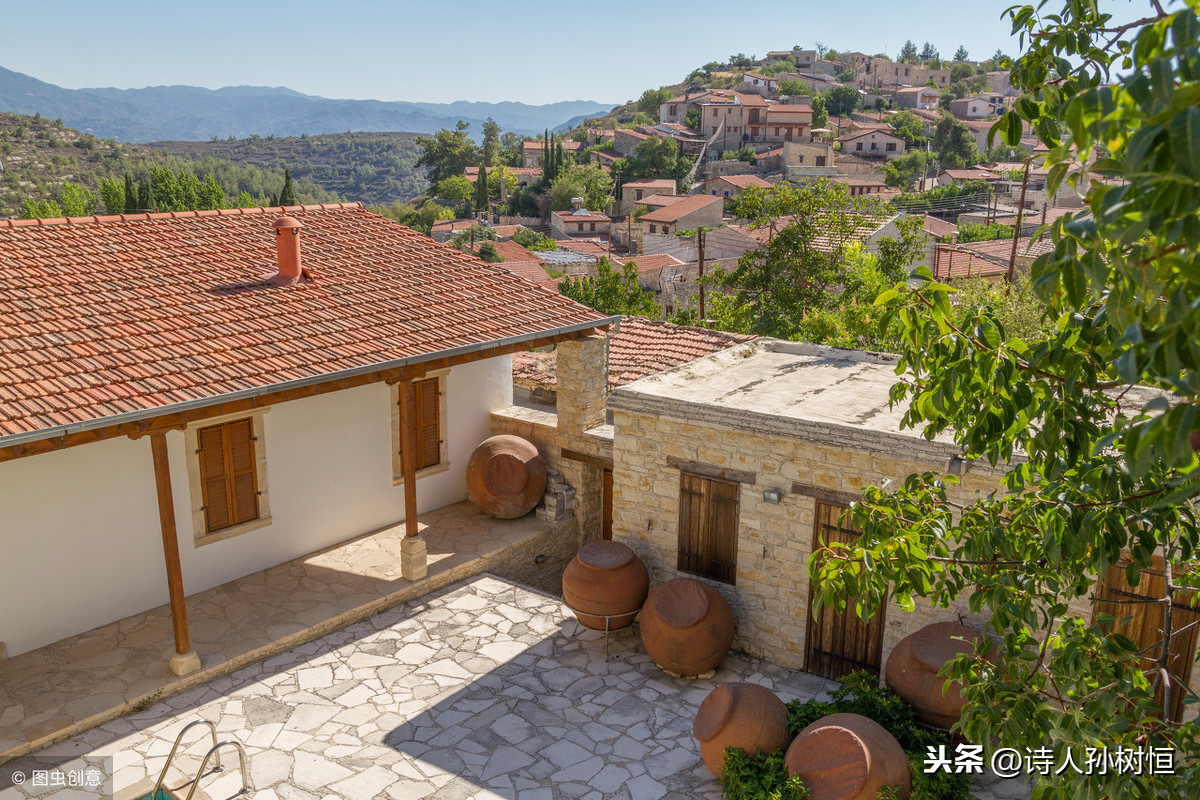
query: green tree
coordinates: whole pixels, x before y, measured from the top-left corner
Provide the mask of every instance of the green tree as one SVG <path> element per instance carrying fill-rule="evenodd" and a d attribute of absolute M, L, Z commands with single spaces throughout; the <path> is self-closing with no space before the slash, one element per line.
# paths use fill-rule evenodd
<path fill-rule="evenodd" d="M 100 185 L 100 193 L 107 214 L 111 215 L 124 214 L 126 207 L 125 182 L 116 178 L 103 178 Z"/>
<path fill-rule="evenodd" d="M 416 162 L 416 166 L 426 168 L 430 184 L 434 186 L 448 178 L 465 174 L 466 167 L 478 163 L 479 159 L 478 150 L 468 135 L 469 123 L 460 120 L 457 124 L 455 130 L 441 129 L 431 137 L 418 137 L 416 142 L 423 152 Z"/>
<path fill-rule="evenodd" d="M 900 51 L 898 59 L 901 62 L 915 62 L 918 57 L 918 52 L 915 44 L 910 40 L 906 40 Z"/>
<path fill-rule="evenodd" d="M 511 194 L 516 188 L 518 184 L 518 177 L 503 164 L 487 173 L 487 185 L 490 198 L 498 198 Z M 502 182 L 504 186 L 503 193 L 501 187 Z"/>
<path fill-rule="evenodd" d="M 887 185 L 906 190 L 912 186 L 916 179 L 925 177 L 931 159 L 925 150 L 913 150 L 895 159 L 890 160 L 884 165 L 885 181 Z"/>
<path fill-rule="evenodd" d="M 124 213 L 135 213 L 139 210 L 138 203 L 138 193 L 137 188 L 130 173 L 127 172 L 124 177 L 124 188 L 125 206 Z"/>
<path fill-rule="evenodd" d="M 521 226 L 513 236 L 513 241 L 531 251 L 552 251 L 558 249 L 557 243 L 550 237 L 527 228 Z"/>
<path fill-rule="evenodd" d="M 285 167 L 284 172 L 284 180 L 279 199 L 280 206 L 292 206 L 297 205 L 292 177 L 290 172 L 290 168 Z"/>
<path fill-rule="evenodd" d="M 637 315 L 657 318 L 661 315 L 652 292 L 642 289 L 637 282 L 638 270 L 633 261 L 624 265 L 619 272 L 614 270 L 607 258 L 602 257 L 597 266 L 598 275 L 594 278 L 587 276 L 573 277 L 560 281 L 558 287 L 560 294 L 602 313 L 612 315 Z"/>
<path fill-rule="evenodd" d="M 96 199 L 94 194 L 83 187 L 70 181 L 64 181 L 60 189 L 60 202 L 64 216 L 92 216 L 96 210 Z"/>
<path fill-rule="evenodd" d="M 828 115 L 833 116 L 846 116 L 858 108 L 861 102 L 861 93 L 855 88 L 851 86 L 839 86 L 821 93 Z"/>
<path fill-rule="evenodd" d="M 610 203 L 613 187 L 613 180 L 610 174 L 597 165 L 577 165 L 569 168 L 552 184 L 549 195 L 551 211 L 570 210 L 572 197 L 583 197 L 585 207 L 594 211 L 603 211 Z"/>
<path fill-rule="evenodd" d="M 780 81 L 777 85 L 777 90 L 780 95 L 795 96 L 804 96 L 812 94 L 812 88 L 810 84 L 804 81 L 794 78 L 789 78 Z"/>
<path fill-rule="evenodd" d="M 855 79 L 855 73 L 851 70 L 847 69 L 838 73 L 834 78 L 839 82 L 845 84 L 853 83 Z"/>
<path fill-rule="evenodd" d="M 433 189 L 432 195 L 460 206 L 466 205 L 472 201 L 475 189 L 471 182 L 463 175 L 454 175 L 439 181 Z"/>
<path fill-rule="evenodd" d="M 899 284 L 876 301 L 902 324 L 900 368 L 907 374 L 891 395 L 906 408 L 905 424 L 952 438 L 966 460 L 995 465 L 1004 475 L 996 491 L 956 505 L 947 489 L 957 479 L 935 471 L 911 476 L 892 489 L 868 488 L 851 519 L 864 532 L 855 544 L 809 566 L 822 603 L 840 604 L 851 594 L 866 617 L 889 595 L 909 609 L 917 596 L 940 606 L 964 596 L 999 644 L 992 663 L 976 655 L 956 660 L 946 674 L 966 685 L 962 735 L 984 747 L 984 762 L 996 748 L 1053 748 L 1056 763 L 1089 747 L 1112 754 L 1120 749 L 1171 748 L 1174 768 L 1167 772 L 1067 769 L 1033 777 L 1037 798 L 1190 798 L 1200 782 L 1200 747 L 1195 719 L 1179 723 L 1163 715 L 1188 691 L 1171 653 L 1200 589 L 1198 499 L 1200 493 L 1200 283 L 1200 23 L 1195 4 L 1149 4 L 1141 18 L 1121 25 L 1091 3 L 1068 1 L 1058 15 L 1018 6 L 1008 12 L 1026 47 L 1012 73 L 1023 94 L 992 131 L 1015 146 L 1025 120 L 1049 149 L 1047 191 L 1071 182 L 1084 196 L 1086 213 L 1057 220 L 1050 229 L 1053 250 L 1032 263 L 1032 288 L 1044 307 L 1044 330 L 1015 337 L 988 302 L 956 308 L 949 289 L 923 272 L 913 285 Z M 1109 613 L 1090 613 L 1096 589 L 1111 580 L 1121 592 L 1133 592 L 1143 569 L 1161 569 L 1160 595 L 1140 605 L 1116 599 Z M 1150 644 L 1117 634 L 1125 617 L 1145 612 Z"/>
<path fill-rule="evenodd" d="M 953 60 L 956 62 L 964 62 L 968 60 L 969 56 L 968 50 L 963 45 L 959 45 L 953 56 Z"/>
<path fill-rule="evenodd" d="M 819 94 L 812 98 L 811 107 L 813 112 L 812 119 L 812 128 L 818 129 L 827 127 L 829 115 L 826 105 L 824 97 Z"/>
<path fill-rule="evenodd" d="M 924 63 L 934 62 L 940 60 L 939 50 L 926 40 L 919 55 L 919 60 Z"/>
<path fill-rule="evenodd" d="M 686 127 L 697 132 L 701 129 L 702 121 L 701 113 L 699 107 L 691 106 L 684 116 L 683 123 Z"/>
<path fill-rule="evenodd" d="M 476 255 L 482 260 L 489 263 L 498 263 L 505 260 L 497 251 L 494 243 L 488 241 L 481 244 Z"/>
<path fill-rule="evenodd" d="M 911 111 L 900 111 L 892 115 L 888 119 L 896 134 L 904 139 L 909 147 L 918 147 L 923 146 L 926 139 L 924 134 L 925 122 Z"/>
<path fill-rule="evenodd" d="M 948 114 L 942 114 L 935 127 L 933 139 L 933 146 L 937 152 L 943 169 L 960 169 L 972 166 L 981 160 L 975 137 L 966 123 Z"/>
<path fill-rule="evenodd" d="M 482 127 L 483 138 L 482 145 L 482 158 L 484 166 L 495 166 L 499 163 L 501 142 L 501 128 L 492 117 L 488 117 Z"/>
<path fill-rule="evenodd" d="M 644 92 L 637 102 L 637 110 L 649 116 L 656 122 L 659 118 L 660 106 L 670 100 L 673 95 L 671 91 L 665 88 L 649 89 Z"/>
<path fill-rule="evenodd" d="M 64 212 L 61 206 L 54 200 L 46 200 L 36 201 L 26 197 L 22 202 L 21 219 L 56 219 L 64 216 Z"/>
<path fill-rule="evenodd" d="M 634 148 L 633 155 L 629 160 L 629 176 L 633 178 L 654 177 L 662 177 L 671 173 L 675 169 L 677 158 L 677 147 L 674 141 L 664 137 L 653 136 L 639 142 Z"/>

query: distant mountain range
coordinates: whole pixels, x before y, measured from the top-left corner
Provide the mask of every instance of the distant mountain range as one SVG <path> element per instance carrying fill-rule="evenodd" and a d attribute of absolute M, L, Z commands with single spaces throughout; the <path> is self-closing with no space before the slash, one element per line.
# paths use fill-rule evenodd
<path fill-rule="evenodd" d="M 369 100 L 338 100 L 303 94 L 283 87 L 238 86 L 214 90 L 187 86 L 162 86 L 123 90 L 113 88 L 67 89 L 0 67 L 0 110 L 62 119 L 66 125 L 102 138 L 134 143 L 167 140 L 205 141 L 213 137 L 292 136 L 355 131 L 371 132 L 396 131 L 431 133 L 442 128 L 453 128 L 459 119 L 472 123 L 471 133 L 479 139 L 482 122 L 490 116 L 505 130 L 525 135 L 562 127 L 566 122 L 609 112 L 610 106 L 590 101 L 565 101 L 537 106 L 514 102 L 491 103 L 459 101 L 448 103 L 389 102 Z"/>

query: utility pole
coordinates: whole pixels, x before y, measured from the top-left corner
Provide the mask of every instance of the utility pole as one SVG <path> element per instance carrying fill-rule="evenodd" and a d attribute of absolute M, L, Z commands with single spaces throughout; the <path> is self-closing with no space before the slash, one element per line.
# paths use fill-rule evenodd
<path fill-rule="evenodd" d="M 697 229 L 698 253 L 698 277 L 699 299 L 699 312 L 700 322 L 702 327 L 707 327 L 707 323 L 705 311 L 705 303 L 703 277 L 704 277 L 704 229 L 702 226 Z"/>
<path fill-rule="evenodd" d="M 1007 281 L 1009 285 L 1009 291 L 1014 282 L 1015 272 L 1015 261 L 1022 220 L 1025 196 L 1028 180 L 1030 164 L 1030 160 L 1026 159 L 1020 198 L 1018 206 L 1015 224 L 1013 232 L 1013 242 L 1007 274 Z"/>

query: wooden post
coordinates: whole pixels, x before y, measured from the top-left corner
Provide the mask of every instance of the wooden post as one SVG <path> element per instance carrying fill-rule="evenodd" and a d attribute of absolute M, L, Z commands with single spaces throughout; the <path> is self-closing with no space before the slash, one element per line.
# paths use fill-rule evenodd
<path fill-rule="evenodd" d="M 169 598 L 176 653 L 170 658 L 170 668 L 178 676 L 199 670 L 200 663 L 191 646 L 187 620 L 170 475 L 165 433 L 155 433 L 150 436 L 167 579 Z"/>
<path fill-rule="evenodd" d="M 399 383 L 400 411 L 401 470 L 404 487 L 405 523 L 406 536 L 413 537 L 418 535 L 416 480 L 414 464 L 414 452 L 415 442 L 413 427 L 415 419 L 415 391 L 412 377 L 406 374 Z"/>
<path fill-rule="evenodd" d="M 1015 264 L 1022 221 L 1026 191 L 1030 167 L 1030 159 L 1026 159 L 1020 196 L 1013 233 L 1013 241 L 1006 278 L 1008 286 L 1006 293 L 1011 290 L 1011 287 L 1015 280 Z"/>

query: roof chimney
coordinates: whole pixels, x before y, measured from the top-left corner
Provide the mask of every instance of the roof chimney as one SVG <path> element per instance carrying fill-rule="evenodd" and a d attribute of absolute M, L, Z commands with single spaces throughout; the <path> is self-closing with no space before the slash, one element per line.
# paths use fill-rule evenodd
<path fill-rule="evenodd" d="M 300 249 L 300 230 L 303 226 L 300 221 L 290 216 L 284 216 L 272 223 L 276 236 L 278 274 L 271 279 L 277 285 L 289 285 L 299 282 L 302 276 Z"/>

